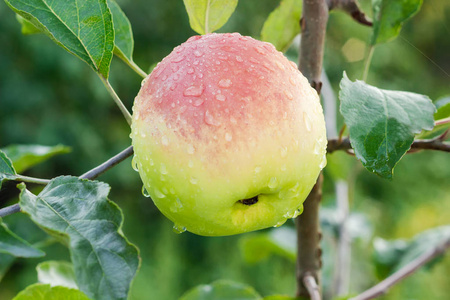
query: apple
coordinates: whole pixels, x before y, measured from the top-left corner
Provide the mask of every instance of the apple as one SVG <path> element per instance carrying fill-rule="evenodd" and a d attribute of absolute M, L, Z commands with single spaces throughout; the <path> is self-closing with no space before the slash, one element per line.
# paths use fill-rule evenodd
<path fill-rule="evenodd" d="M 174 228 L 179 232 L 186 230 L 199 235 L 212 236 L 232 235 L 279 225 L 302 212 L 302 204 L 313 186 L 321 170 L 326 164 L 326 140 L 324 117 L 317 92 L 313 89 L 294 63 L 289 61 L 269 43 L 259 41 L 236 33 L 218 34 L 213 33 L 202 36 L 193 36 L 162 60 L 144 81 L 133 105 L 132 140 L 135 153 L 133 164 L 137 167 L 145 188 L 160 211 L 175 224 Z"/>

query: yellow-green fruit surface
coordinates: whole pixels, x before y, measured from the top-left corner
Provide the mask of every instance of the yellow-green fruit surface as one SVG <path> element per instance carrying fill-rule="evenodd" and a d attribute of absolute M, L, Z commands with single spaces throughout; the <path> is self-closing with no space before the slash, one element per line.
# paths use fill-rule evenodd
<path fill-rule="evenodd" d="M 186 230 L 201 235 L 212 236 L 231 235 L 281 225 L 289 218 L 297 216 L 302 210 L 302 204 L 315 183 L 319 173 L 326 163 L 326 142 L 324 118 L 318 95 L 294 64 L 288 60 L 270 44 L 234 33 L 230 34 L 212 34 L 192 37 L 163 59 L 144 81 L 133 107 L 132 140 L 135 153 L 134 163 L 138 169 L 146 190 L 160 211 L 175 224 L 174 228 L 180 231 Z"/>

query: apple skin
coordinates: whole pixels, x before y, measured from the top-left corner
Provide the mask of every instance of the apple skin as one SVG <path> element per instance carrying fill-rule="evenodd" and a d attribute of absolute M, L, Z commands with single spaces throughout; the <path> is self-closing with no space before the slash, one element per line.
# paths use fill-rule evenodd
<path fill-rule="evenodd" d="M 326 138 L 324 118 L 318 95 L 294 64 L 289 61 L 269 43 L 259 41 L 236 33 L 228 34 L 213 34 L 192 37 L 176 48 L 156 66 L 152 73 L 143 81 L 140 91 L 134 102 L 131 138 L 135 153 L 134 163 L 138 169 L 145 188 L 160 211 L 176 224 L 174 228 L 180 232 L 187 230 L 198 235 L 213 236 L 232 235 L 279 225 L 302 212 L 304 201 L 326 163 Z"/>

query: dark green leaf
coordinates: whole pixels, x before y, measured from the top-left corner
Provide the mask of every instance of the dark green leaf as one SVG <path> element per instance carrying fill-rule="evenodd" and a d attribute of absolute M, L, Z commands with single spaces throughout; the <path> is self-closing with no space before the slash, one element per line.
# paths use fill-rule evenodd
<path fill-rule="evenodd" d="M 35 34 L 37 33 L 41 33 L 42 31 L 27 20 L 20 16 L 21 15 L 16 14 L 16 17 L 18 21 L 21 25 L 21 30 L 22 34 L 27 35 Z"/>
<path fill-rule="evenodd" d="M 224 280 L 219 280 L 207 285 L 201 285 L 193 288 L 183 295 L 180 300 L 233 300 L 262 300 L 261 296 L 250 286 L 235 282 Z"/>
<path fill-rule="evenodd" d="M 62 300 L 60 299 L 69 300 L 90 300 L 85 294 L 78 290 L 60 286 L 56 286 L 52 287 L 47 284 L 34 284 L 29 286 L 24 290 L 17 295 L 13 300 Z"/>
<path fill-rule="evenodd" d="M 14 262 L 16 258 L 13 256 L 5 254 L 0 253 L 0 282 L 1 282 L 3 278 L 10 268 Z"/>
<path fill-rule="evenodd" d="M 383 90 L 366 84 L 362 81 L 351 82 L 345 73 L 341 81 L 339 97 L 341 101 L 340 110 L 349 129 L 350 141 L 357 157 L 368 170 L 388 179 L 392 178 L 393 168 L 402 157 L 410 148 L 416 134 L 424 129 L 428 130 L 434 127 L 433 115 L 435 111 L 435 107 L 427 96 L 408 92 Z"/>
<path fill-rule="evenodd" d="M 302 13 L 302 0 L 282 0 L 279 6 L 269 15 L 264 24 L 261 33 L 261 40 L 272 43 L 279 51 L 285 52 L 288 48 L 294 39 L 300 32 L 300 25 L 299 21 Z"/>
<path fill-rule="evenodd" d="M 53 1 L 31 0 L 4 0 L 15 12 L 28 21 L 51 38 L 59 45 L 71 53 L 77 56 L 88 64 L 97 72 L 107 78 L 114 48 L 114 33 L 111 13 L 107 5 L 105 0 L 78 1 L 74 0 L 57 0 Z"/>
<path fill-rule="evenodd" d="M 48 284 L 52 286 L 62 286 L 75 289 L 78 289 L 77 285 L 75 281 L 75 276 L 73 266 L 71 263 L 63 261 L 45 261 L 45 262 L 38 264 L 36 268 L 38 275 L 38 279 L 39 283 Z"/>
<path fill-rule="evenodd" d="M 450 225 L 438 227 L 423 232 L 415 236 L 412 240 L 408 241 L 401 240 L 387 241 L 379 238 L 374 241 L 375 257 L 375 261 L 378 265 L 378 269 L 384 273 L 380 274 L 385 276 L 400 269 L 423 254 L 441 245 L 445 242 L 450 240 Z"/>
<path fill-rule="evenodd" d="M 400 32 L 403 23 L 408 19 L 417 13 L 420 9 L 422 4 L 422 0 L 404 0 L 400 1 L 386 0 L 372 0 L 373 18 L 373 30 L 371 40 L 371 44 L 373 45 L 389 41 L 395 38 Z"/>
<path fill-rule="evenodd" d="M 199 34 L 205 34 L 213 32 L 221 28 L 228 20 L 237 6 L 238 0 L 183 0 L 188 14 L 191 28 Z"/>
<path fill-rule="evenodd" d="M 240 247 L 245 260 L 249 263 L 257 263 L 266 259 L 272 255 L 278 255 L 286 258 L 295 263 L 296 257 L 296 235 L 295 230 L 287 227 L 282 227 L 266 232 L 250 234 L 242 237 L 240 241 Z"/>
<path fill-rule="evenodd" d="M 2 253 L 11 255 L 17 257 L 40 257 L 45 255 L 45 253 L 38 249 L 33 247 L 26 241 L 21 238 L 15 234 L 10 230 L 8 228 L 0 219 L 0 252 Z"/>
<path fill-rule="evenodd" d="M 0 150 L 0 189 L 2 186 L 2 184 L 4 180 L 14 180 L 16 177 L 16 172 L 13 166 L 11 161 L 8 157 L 4 152 Z"/>
<path fill-rule="evenodd" d="M 84 180 L 69 176 L 63 176 L 53 179 L 37 197 L 25 189 L 25 185 L 21 184 L 20 204 L 22 211 L 26 212 L 36 224 L 57 236 L 66 236 L 70 241 L 69 245 L 77 283 L 80 289 L 92 298 L 97 300 L 108 299 L 126 299 L 130 285 L 139 267 L 138 249 L 128 242 L 121 232 L 123 216 L 117 205 L 107 199 L 110 188 L 106 183 Z"/>
<path fill-rule="evenodd" d="M 2 149 L 6 155 L 10 158 L 15 169 L 17 173 L 21 173 L 38 164 L 49 159 L 50 158 L 57 155 L 69 153 L 71 150 L 71 148 L 66 146 L 60 145 L 54 146 L 32 145 L 11 145 Z"/>
<path fill-rule="evenodd" d="M 127 17 L 121 9 L 115 0 L 107 0 L 107 2 L 112 14 L 114 27 L 115 39 L 114 41 L 115 45 L 114 53 L 122 59 L 128 61 L 134 61 L 132 59 L 134 43 L 131 25 Z"/>

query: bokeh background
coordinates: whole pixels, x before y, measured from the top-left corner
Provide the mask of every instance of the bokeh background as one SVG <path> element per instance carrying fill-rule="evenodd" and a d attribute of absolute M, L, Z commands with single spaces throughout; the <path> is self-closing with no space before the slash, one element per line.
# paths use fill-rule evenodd
<path fill-rule="evenodd" d="M 130 145 L 129 128 L 95 73 L 85 64 L 56 45 L 45 35 L 23 36 L 14 14 L 3 1 L 0 5 L 0 148 L 12 144 L 68 145 L 73 149 L 71 153 L 53 158 L 29 171 L 26 175 L 47 178 L 63 175 L 80 175 Z M 150 200 L 141 194 L 141 182 L 129 159 L 99 178 L 113 186 L 109 197 L 122 208 L 125 216 L 124 231 L 127 237 L 140 248 L 142 266 L 132 286 L 130 299 L 176 299 L 191 287 L 219 279 L 230 279 L 251 285 L 263 295 L 278 294 L 293 294 L 295 290 L 295 266 L 290 258 L 274 255 L 252 264 L 246 260 L 241 250 L 242 241 L 255 233 L 219 238 L 200 237 L 189 233 L 174 234 L 171 223 L 161 215 Z M 393 181 L 384 180 L 366 171 L 353 158 L 342 158 L 350 169 L 351 211 L 362 214 L 366 230 L 353 242 L 351 291 L 355 293 L 374 284 L 381 275 L 372 263 L 374 237 L 389 239 L 408 239 L 425 229 L 450 223 L 450 160 L 448 154 L 429 151 L 408 155 L 397 165 Z M 435 101 L 450 94 L 450 2 L 446 0 L 425 1 L 420 12 L 404 26 L 399 38 L 376 48 L 368 79 L 368 83 L 382 88 L 409 91 L 428 95 Z M 134 60 L 146 71 L 194 33 L 190 28 L 182 0 L 117 0 L 132 23 L 135 40 Z M 343 13 L 333 11 L 329 21 L 324 65 L 336 93 L 344 69 L 352 80 L 361 79 L 370 29 L 357 24 Z M 420 299 L 441 300 L 448 299 L 450 292 L 450 255 L 447 254 L 437 265 L 420 271 L 391 290 L 383 299 Z M 35 265 L 44 259 L 69 260 L 69 251 L 58 243 L 44 247 L 48 257 L 41 259 L 18 259 L 0 283 L 0 299 L 9 299 L 37 279 Z M 241 0 L 229 21 L 219 32 L 238 32 L 258 38 L 264 21 L 279 2 L 271 0 Z M 141 78 L 115 57 L 111 67 L 111 83 L 128 108 L 132 108 L 132 102 L 140 87 Z M 40 242 L 46 236 L 23 216 L 13 215 L 3 219 L 12 229 L 32 242 Z M 334 178 L 326 168 L 323 207 L 331 213 L 335 207 Z M 330 272 L 335 251 L 331 233 L 325 230 L 325 285 L 330 285 Z M 18 199 L 13 196 L 2 198 L 1 206 L 11 204 Z M 365 11 L 371 16 L 370 1 L 361 1 Z M 293 227 L 293 222 L 287 222 L 286 227 Z"/>

